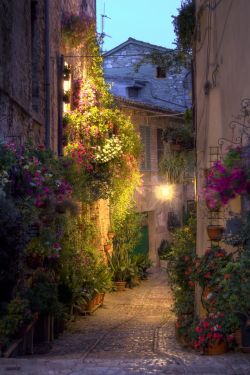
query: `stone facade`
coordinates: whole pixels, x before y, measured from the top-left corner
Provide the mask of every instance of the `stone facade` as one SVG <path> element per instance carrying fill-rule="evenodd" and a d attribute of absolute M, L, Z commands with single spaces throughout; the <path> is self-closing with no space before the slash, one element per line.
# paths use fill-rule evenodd
<path fill-rule="evenodd" d="M 143 57 L 155 51 L 162 53 L 173 52 L 164 48 L 146 43 L 130 38 L 127 41 L 108 52 L 104 54 L 104 70 L 106 81 L 112 85 L 111 91 L 114 95 L 123 97 L 173 111 L 180 112 L 184 112 L 187 108 L 191 107 L 191 75 L 190 71 L 184 68 L 178 73 L 172 71 L 166 72 L 166 78 L 157 78 L 157 65 L 147 62 L 142 62 Z M 136 68 L 138 62 L 140 66 L 137 72 Z"/>
<path fill-rule="evenodd" d="M 46 1 L 42 0 L 1 0 L 0 5 L 0 122 L 0 137 L 14 142 L 18 144 L 22 144 L 29 139 L 33 140 L 35 144 L 43 144 L 45 140 L 46 117 L 46 88 L 50 87 L 48 100 L 50 104 L 49 117 L 47 115 L 47 124 L 50 119 L 50 135 L 49 140 L 50 146 L 56 153 L 58 149 L 58 117 L 61 109 L 58 105 L 58 95 L 61 80 L 59 60 L 62 52 L 61 45 L 61 20 L 62 12 L 67 11 L 78 14 L 81 12 L 95 18 L 96 5 L 94 0 L 58 0 L 48 1 L 49 22 L 47 24 L 49 31 L 49 54 L 48 58 L 50 75 L 49 80 L 45 83 L 46 56 L 45 35 L 46 31 L 45 8 Z M 74 65 L 73 58 L 70 64 Z"/>
<path fill-rule="evenodd" d="M 1 27 L 0 40 L 0 53 L 1 57 L 0 68 L 0 101 L 1 123 L 0 136 L 5 139 L 11 140 L 17 143 L 24 143 L 28 139 L 32 139 L 36 144 L 40 143 L 44 143 L 45 131 L 45 61 L 46 57 L 45 48 L 45 2 L 41 0 L 33 1 L 20 0 L 19 2 L 3 0 L 0 5 L 0 23 Z M 56 149 L 57 145 L 56 135 L 57 131 L 57 55 L 60 51 L 60 36 L 61 4 L 58 0 L 49 3 L 50 26 L 50 69 L 51 73 L 50 88 L 51 95 L 50 99 L 52 111 L 51 112 L 50 121 L 54 127 L 51 133 L 51 141 L 52 147 Z"/>

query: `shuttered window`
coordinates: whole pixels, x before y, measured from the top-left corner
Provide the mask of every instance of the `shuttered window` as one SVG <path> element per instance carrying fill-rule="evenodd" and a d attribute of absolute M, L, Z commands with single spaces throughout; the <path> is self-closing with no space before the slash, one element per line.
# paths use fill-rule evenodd
<path fill-rule="evenodd" d="M 142 159 L 141 164 L 141 170 L 148 171 L 146 170 L 150 170 L 150 127 L 141 125 L 143 126 L 140 126 L 140 134 L 143 147 Z"/>
<path fill-rule="evenodd" d="M 164 152 L 163 134 L 163 129 L 157 129 L 157 155 L 158 167 L 162 156 L 163 156 Z"/>

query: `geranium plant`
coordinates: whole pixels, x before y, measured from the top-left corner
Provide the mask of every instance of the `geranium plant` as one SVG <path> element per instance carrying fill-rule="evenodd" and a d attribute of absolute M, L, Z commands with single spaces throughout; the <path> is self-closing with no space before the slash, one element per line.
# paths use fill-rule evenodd
<path fill-rule="evenodd" d="M 197 257 L 195 263 L 195 268 L 193 271 L 193 280 L 199 283 L 202 288 L 209 287 L 213 287 L 214 284 L 216 284 L 216 280 L 219 272 L 228 262 L 232 258 L 232 254 L 227 254 L 225 250 L 219 247 L 212 247 L 207 249 L 205 253 L 201 258 Z"/>
<path fill-rule="evenodd" d="M 210 313 L 207 317 L 203 319 L 195 326 L 193 334 L 193 345 L 195 349 L 200 350 L 204 350 L 213 345 L 218 344 L 224 341 L 232 341 L 232 337 L 228 331 L 224 313 Z"/>

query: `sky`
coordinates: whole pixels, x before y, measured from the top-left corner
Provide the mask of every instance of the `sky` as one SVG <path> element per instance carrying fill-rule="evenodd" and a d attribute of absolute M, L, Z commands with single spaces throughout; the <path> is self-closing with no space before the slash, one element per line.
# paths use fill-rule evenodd
<path fill-rule="evenodd" d="M 175 48 L 174 42 L 175 36 L 171 16 L 177 14 L 177 10 L 180 6 L 182 0 L 96 0 L 97 4 L 97 26 L 98 32 L 101 32 L 101 16 L 104 12 L 104 3 L 105 5 L 105 14 L 112 19 L 105 18 L 104 23 L 104 32 L 112 38 L 106 37 L 105 36 L 103 50 L 105 51 L 109 50 L 124 42 L 130 37 L 146 42 L 169 48 Z"/>

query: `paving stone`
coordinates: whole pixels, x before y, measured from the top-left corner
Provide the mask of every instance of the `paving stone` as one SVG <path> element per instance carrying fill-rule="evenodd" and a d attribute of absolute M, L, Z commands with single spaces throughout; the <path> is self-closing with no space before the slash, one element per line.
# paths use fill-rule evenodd
<path fill-rule="evenodd" d="M 39 355 L 27 358 L 9 359 L 0 359 L 0 375 L 6 375 L 128 375 L 132 374 L 179 375 L 250 375 L 250 355 L 241 353 L 230 353 L 220 356 L 202 356 L 188 349 L 183 349 L 175 338 L 174 327 L 175 318 L 171 310 L 172 303 L 170 287 L 168 286 L 165 271 L 153 270 L 149 279 L 136 288 L 122 292 L 111 293 L 106 296 L 104 306 L 98 310 L 91 316 L 81 317 L 74 323 L 70 325 L 69 330 L 57 340 L 54 341 L 52 351 L 45 355 Z"/>

